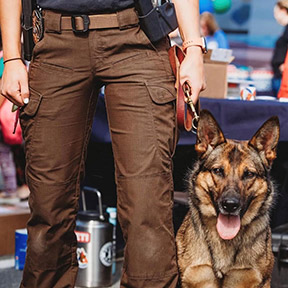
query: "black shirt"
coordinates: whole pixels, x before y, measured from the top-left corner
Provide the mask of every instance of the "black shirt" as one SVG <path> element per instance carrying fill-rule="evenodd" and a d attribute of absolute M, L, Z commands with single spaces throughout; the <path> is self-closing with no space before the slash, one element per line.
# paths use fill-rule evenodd
<path fill-rule="evenodd" d="M 282 74 L 280 70 L 279 71 L 279 66 L 284 63 L 285 58 L 286 56 L 288 45 L 288 25 L 287 25 L 284 30 L 284 32 L 277 41 L 275 47 L 271 63 L 273 69 L 274 75 L 277 78 L 281 78 L 282 76 Z"/>
<path fill-rule="evenodd" d="M 39 6 L 44 9 L 57 10 L 70 13 L 100 13 L 113 12 L 125 9 L 134 5 L 134 0 L 36 0 Z"/>

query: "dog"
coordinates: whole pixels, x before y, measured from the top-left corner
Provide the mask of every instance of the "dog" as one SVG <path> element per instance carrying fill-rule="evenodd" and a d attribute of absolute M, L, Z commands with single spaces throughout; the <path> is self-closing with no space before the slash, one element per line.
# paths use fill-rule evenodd
<path fill-rule="evenodd" d="M 269 212 L 273 202 L 275 190 L 269 175 L 272 163 L 275 158 L 280 129 L 278 117 L 274 116 L 267 120 L 249 141 L 239 141 L 226 139 L 221 129 L 215 119 L 209 111 L 202 109 L 198 125 L 195 149 L 199 158 L 187 176 L 189 199 L 189 210 L 180 227 L 176 236 L 177 254 L 182 288 L 270 288 L 271 277 L 274 261 L 271 244 L 271 231 L 269 225 Z"/>

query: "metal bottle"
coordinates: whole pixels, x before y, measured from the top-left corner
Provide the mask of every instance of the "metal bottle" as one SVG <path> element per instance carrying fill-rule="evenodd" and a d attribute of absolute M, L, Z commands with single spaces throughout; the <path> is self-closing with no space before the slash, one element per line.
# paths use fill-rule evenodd
<path fill-rule="evenodd" d="M 78 245 L 77 246 L 77 256 L 79 267 L 76 283 L 76 287 L 103 287 L 110 286 L 112 282 L 112 258 L 113 252 L 112 248 L 113 234 L 113 225 L 109 223 L 108 218 L 103 214 L 103 210 L 101 197 L 101 193 L 96 189 L 88 187 L 84 187 L 81 193 L 82 195 L 83 211 L 78 212 L 78 215 L 76 223 L 76 233 Z M 99 207 L 99 211 L 93 210 L 86 210 L 85 190 L 95 193 L 98 197 Z"/>

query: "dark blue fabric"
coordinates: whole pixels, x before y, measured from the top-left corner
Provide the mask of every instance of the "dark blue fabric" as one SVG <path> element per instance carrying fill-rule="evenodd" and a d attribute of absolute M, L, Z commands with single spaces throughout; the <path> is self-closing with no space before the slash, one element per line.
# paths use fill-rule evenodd
<path fill-rule="evenodd" d="M 106 109 L 105 104 L 104 94 L 100 93 L 98 97 L 98 99 L 96 109 L 95 116 L 93 120 L 92 130 L 91 137 L 90 141 L 100 143 L 107 143 L 111 142 L 111 141 L 108 124 Z"/>
<path fill-rule="evenodd" d="M 206 109 L 211 112 L 219 124 L 226 138 L 241 140 L 249 140 L 267 119 L 273 116 L 278 116 L 280 121 L 280 141 L 288 141 L 288 103 L 278 102 L 277 100 L 273 101 L 266 101 L 260 100 L 252 101 L 217 99 L 200 98 L 201 109 Z M 190 132 L 182 132 L 180 137 L 179 144 L 195 144 L 196 138 L 194 134 Z"/>
<path fill-rule="evenodd" d="M 280 78 L 273 77 L 271 81 L 272 82 L 272 86 L 273 96 L 277 98 L 277 96 L 281 86 L 282 77 Z"/>
<path fill-rule="evenodd" d="M 129 7 L 133 6 L 134 2 L 133 0 L 36 0 L 41 8 L 54 10 L 58 10 L 70 13 L 97 13 L 112 12 L 122 10 Z"/>
<path fill-rule="evenodd" d="M 265 101 L 261 100 L 251 101 L 235 100 L 217 99 L 201 98 L 200 101 L 201 105 L 201 109 L 206 109 L 211 112 L 219 124 L 225 136 L 225 137 L 238 140 L 248 140 L 252 137 L 265 121 L 272 116 L 278 116 L 280 121 L 280 141 L 288 141 L 288 103 L 283 103 L 276 101 Z M 95 142 L 111 142 L 109 132 L 103 95 L 99 97 L 97 109 L 93 124 L 91 140 Z M 181 131 L 180 138 L 178 144 L 181 145 L 186 145 L 195 144 L 196 138 L 192 132 L 187 132 Z"/>

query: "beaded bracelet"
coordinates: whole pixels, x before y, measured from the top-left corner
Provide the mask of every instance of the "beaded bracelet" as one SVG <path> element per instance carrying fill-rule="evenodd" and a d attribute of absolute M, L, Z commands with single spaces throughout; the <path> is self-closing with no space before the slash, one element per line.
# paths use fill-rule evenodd
<path fill-rule="evenodd" d="M 21 60 L 22 62 L 22 58 L 18 57 L 16 58 L 11 58 L 4 61 L 3 64 L 4 64 L 11 61 L 17 60 Z"/>

